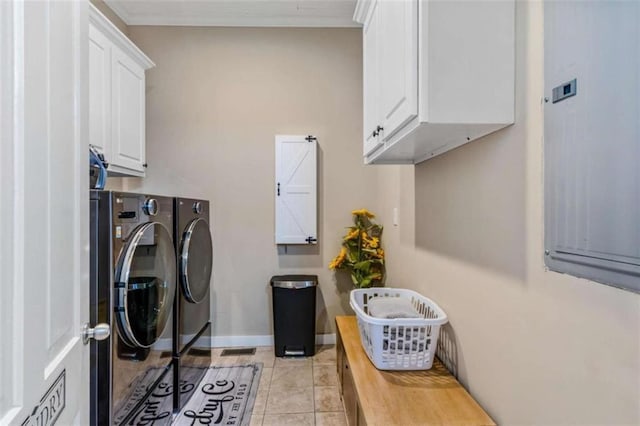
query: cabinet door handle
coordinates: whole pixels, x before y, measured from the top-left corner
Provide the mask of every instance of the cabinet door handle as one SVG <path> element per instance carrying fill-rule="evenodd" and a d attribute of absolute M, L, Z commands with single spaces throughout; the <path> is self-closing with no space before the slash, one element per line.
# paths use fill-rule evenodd
<path fill-rule="evenodd" d="M 380 133 L 380 132 L 384 130 L 384 128 L 380 126 L 376 126 L 378 127 L 373 131 L 372 135 L 373 137 L 377 137 Z"/>

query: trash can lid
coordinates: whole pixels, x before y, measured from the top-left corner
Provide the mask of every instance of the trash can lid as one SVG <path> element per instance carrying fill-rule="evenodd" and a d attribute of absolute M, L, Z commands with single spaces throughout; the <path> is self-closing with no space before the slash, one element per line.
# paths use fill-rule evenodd
<path fill-rule="evenodd" d="M 317 286 L 318 280 L 317 275 L 280 275 L 278 276 L 273 276 L 270 281 L 272 287 L 295 289 L 299 289 Z"/>

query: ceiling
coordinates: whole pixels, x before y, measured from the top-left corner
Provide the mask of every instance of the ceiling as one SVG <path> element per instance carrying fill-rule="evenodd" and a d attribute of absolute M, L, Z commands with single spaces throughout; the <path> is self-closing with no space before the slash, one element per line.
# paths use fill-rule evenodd
<path fill-rule="evenodd" d="M 356 0 L 105 0 L 108 6 L 128 25 L 212 26 L 279 27 L 355 27 L 360 26 L 352 20 Z"/>

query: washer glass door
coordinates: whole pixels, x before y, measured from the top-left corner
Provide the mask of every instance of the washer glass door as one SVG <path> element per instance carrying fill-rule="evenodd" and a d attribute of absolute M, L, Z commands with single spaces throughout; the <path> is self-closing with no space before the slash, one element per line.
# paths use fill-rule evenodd
<path fill-rule="evenodd" d="M 180 279 L 183 295 L 190 303 L 200 303 L 205 297 L 209 290 L 212 267 L 212 241 L 208 222 L 202 218 L 197 218 L 190 222 L 183 233 L 180 251 Z"/>
<path fill-rule="evenodd" d="M 163 224 L 151 222 L 140 226 L 133 231 L 118 261 L 115 284 L 116 289 L 115 312 L 122 338 L 128 346 L 146 348 L 151 346 L 159 339 L 170 320 L 175 294 L 175 281 L 176 277 L 175 254 L 170 233 Z"/>

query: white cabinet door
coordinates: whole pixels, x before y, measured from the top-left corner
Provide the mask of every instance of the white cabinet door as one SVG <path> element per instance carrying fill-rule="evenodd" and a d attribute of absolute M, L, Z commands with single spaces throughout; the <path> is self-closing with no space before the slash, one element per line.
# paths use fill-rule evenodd
<path fill-rule="evenodd" d="M 276 210 L 275 239 L 277 244 L 317 244 L 317 142 L 315 138 L 308 136 L 298 136 L 278 135 L 275 142 L 276 160 Z"/>
<path fill-rule="evenodd" d="M 111 105 L 111 43 L 104 35 L 93 26 L 89 26 L 89 143 L 91 144 L 104 154 L 105 158 L 109 160 L 111 157 L 111 129 L 110 125 Z"/>
<path fill-rule="evenodd" d="M 83 324 L 88 320 L 89 289 L 88 110 L 88 50 L 87 1 L 1 1 L 0 6 L 0 153 L 0 277 L 0 425 L 81 425 L 89 423 L 89 346 L 83 344 L 81 333 Z"/>
<path fill-rule="evenodd" d="M 418 17 L 418 0 L 379 0 L 377 17 L 379 25 L 378 50 L 379 72 L 378 76 L 379 88 L 379 97 L 378 114 L 381 120 L 382 136 L 385 141 L 402 126 L 418 114 Z"/>
<path fill-rule="evenodd" d="M 378 14 L 378 5 L 381 1 L 373 0 L 368 18 L 363 27 L 363 127 L 364 140 L 363 151 L 363 155 L 365 156 L 371 153 L 382 144 L 382 137 L 379 137 L 377 128 L 381 123 L 378 116 L 379 88 L 378 75 L 378 35 L 379 31 Z"/>
<path fill-rule="evenodd" d="M 118 49 L 112 49 L 112 56 L 112 142 L 111 161 L 121 167 L 135 171 L 144 172 L 145 154 L 145 78 L 144 69 L 128 56 Z"/>

